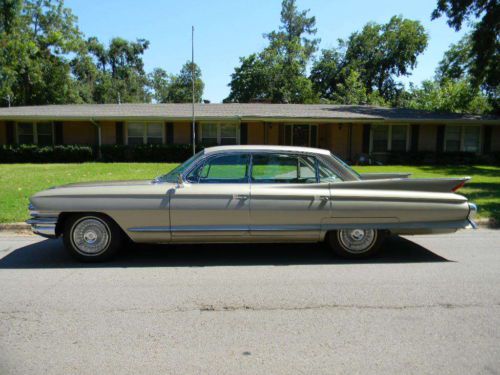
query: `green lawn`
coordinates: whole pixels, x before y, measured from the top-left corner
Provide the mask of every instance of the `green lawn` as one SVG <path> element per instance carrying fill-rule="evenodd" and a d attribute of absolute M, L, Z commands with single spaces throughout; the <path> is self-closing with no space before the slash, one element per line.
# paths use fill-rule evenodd
<path fill-rule="evenodd" d="M 151 179 L 172 169 L 176 164 L 154 163 L 86 163 L 78 164 L 0 164 L 0 223 L 25 221 L 28 217 L 27 207 L 28 203 L 28 197 L 36 192 L 50 187 L 74 182 L 131 179 Z M 430 166 L 420 167 L 396 166 L 356 167 L 358 172 L 411 172 L 413 177 L 431 177 L 472 176 L 472 182 L 458 192 L 467 196 L 479 206 L 479 216 L 484 217 L 494 217 L 500 220 L 500 168 L 487 166 L 453 167 L 434 167 Z"/>

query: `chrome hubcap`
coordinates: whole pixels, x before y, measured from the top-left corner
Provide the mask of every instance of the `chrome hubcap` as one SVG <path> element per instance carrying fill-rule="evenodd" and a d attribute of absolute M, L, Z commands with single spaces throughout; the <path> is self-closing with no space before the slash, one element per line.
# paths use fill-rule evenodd
<path fill-rule="evenodd" d="M 101 220 L 97 218 L 84 218 L 74 224 L 72 232 L 72 241 L 76 250 L 85 255 L 98 255 L 108 248 L 110 241 L 110 232 L 108 226 Z"/>
<path fill-rule="evenodd" d="M 359 254 L 368 251 L 372 247 L 375 242 L 377 237 L 377 233 L 375 230 L 371 229 L 366 230 L 362 229 L 346 229 L 338 231 L 338 238 L 340 243 L 345 250 L 351 253 Z"/>

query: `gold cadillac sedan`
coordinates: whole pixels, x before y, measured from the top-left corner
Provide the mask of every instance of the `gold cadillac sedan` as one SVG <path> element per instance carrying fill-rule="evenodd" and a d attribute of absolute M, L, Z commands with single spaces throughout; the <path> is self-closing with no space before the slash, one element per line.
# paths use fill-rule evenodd
<path fill-rule="evenodd" d="M 167 174 L 151 180 L 96 182 L 72 184 L 49 189 L 38 193 L 30 198 L 30 223 L 34 233 L 50 238 L 62 237 L 66 248 L 73 256 L 82 261 L 100 261 L 108 259 L 117 253 L 126 239 L 139 243 L 213 243 L 326 242 L 334 252 L 344 257 L 357 258 L 367 257 L 377 252 L 386 236 L 393 234 L 423 234 L 450 233 L 462 228 L 476 228 L 472 218 L 477 208 L 464 197 L 455 193 L 469 178 L 413 179 L 404 174 L 359 174 L 327 150 L 298 147 L 268 146 L 218 146 L 203 150 Z"/>

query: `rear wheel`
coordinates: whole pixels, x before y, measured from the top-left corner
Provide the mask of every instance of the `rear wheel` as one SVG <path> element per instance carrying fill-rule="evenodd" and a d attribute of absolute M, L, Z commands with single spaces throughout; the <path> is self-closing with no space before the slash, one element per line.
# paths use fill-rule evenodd
<path fill-rule="evenodd" d="M 343 229 L 329 232 L 326 241 L 336 254 L 346 258 L 364 258 L 373 255 L 379 250 L 381 245 L 384 240 L 384 232 L 373 229 Z"/>
<path fill-rule="evenodd" d="M 83 214 L 70 217 L 65 224 L 63 238 L 64 244 L 69 253 L 78 260 L 86 262 L 95 262 L 107 260 L 116 254 L 122 242 L 122 234 L 118 226 L 111 220 L 105 216 L 94 214 Z"/>

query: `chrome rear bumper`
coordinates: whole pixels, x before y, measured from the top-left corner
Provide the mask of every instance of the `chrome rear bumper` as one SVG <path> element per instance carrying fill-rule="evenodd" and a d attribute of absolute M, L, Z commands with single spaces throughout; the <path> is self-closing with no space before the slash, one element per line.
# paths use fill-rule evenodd
<path fill-rule="evenodd" d="M 57 238 L 56 232 L 57 218 L 49 217 L 36 217 L 26 221 L 27 224 L 31 225 L 31 230 L 32 228 L 33 233 L 40 235 L 47 238 Z"/>
<path fill-rule="evenodd" d="M 473 229 L 477 229 L 478 226 L 477 225 L 474 221 L 474 219 L 476 215 L 478 210 L 476 205 L 473 203 L 469 203 L 469 211 L 468 218 L 467 218 L 470 224 Z"/>

